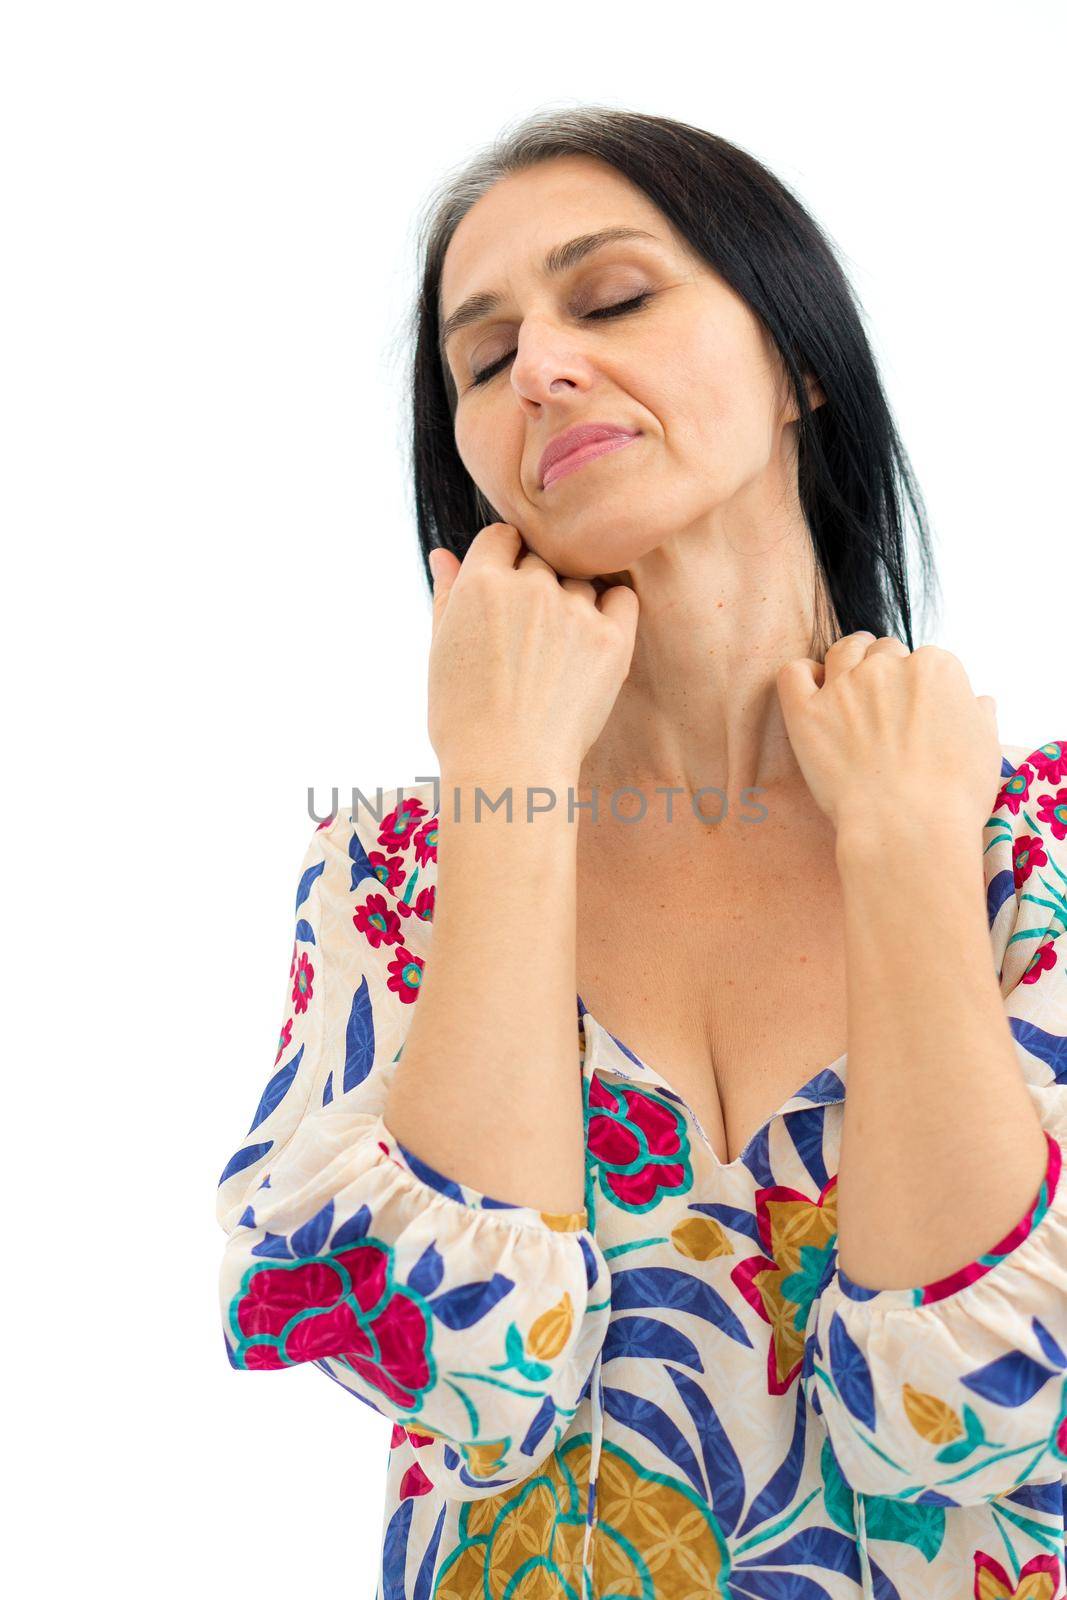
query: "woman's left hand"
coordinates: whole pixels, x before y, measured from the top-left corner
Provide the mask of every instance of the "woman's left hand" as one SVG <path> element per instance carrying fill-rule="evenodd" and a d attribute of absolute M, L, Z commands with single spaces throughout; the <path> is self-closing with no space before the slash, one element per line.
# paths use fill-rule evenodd
<path fill-rule="evenodd" d="M 846 635 L 830 645 L 823 664 L 806 657 L 787 662 L 776 675 L 779 700 L 792 748 L 814 800 L 835 825 L 839 841 L 844 830 L 881 830 L 885 822 L 951 818 L 953 826 L 972 827 L 977 841 L 994 805 L 1001 783 L 1001 760 L 994 698 L 974 695 L 961 661 L 943 648 L 925 644 L 912 651 L 898 638 L 863 631 Z"/>

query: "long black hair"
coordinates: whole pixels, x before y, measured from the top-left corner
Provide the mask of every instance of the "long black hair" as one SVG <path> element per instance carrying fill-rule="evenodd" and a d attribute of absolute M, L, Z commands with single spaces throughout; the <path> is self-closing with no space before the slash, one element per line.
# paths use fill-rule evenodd
<path fill-rule="evenodd" d="M 923 574 L 924 615 L 937 580 L 923 500 L 889 408 L 853 290 L 827 236 L 794 194 L 752 155 L 713 133 L 672 119 L 607 107 L 538 111 L 504 132 L 481 154 L 446 176 L 424 207 L 418 227 L 419 290 L 410 328 L 412 359 L 411 468 L 417 526 L 427 585 L 433 587 L 426 556 L 438 544 L 461 558 L 482 526 L 501 519 L 464 468 L 454 442 L 455 387 L 439 345 L 439 292 L 444 256 L 455 229 L 469 208 L 501 178 L 557 156 L 583 154 L 606 161 L 638 187 L 747 304 L 768 330 L 789 373 L 798 407 L 798 489 L 817 565 L 810 655 L 819 660 L 834 637 L 862 629 L 899 637 L 914 650 L 906 547 L 909 515 Z M 813 410 L 808 402 L 804 376 L 815 378 L 826 400 Z"/>

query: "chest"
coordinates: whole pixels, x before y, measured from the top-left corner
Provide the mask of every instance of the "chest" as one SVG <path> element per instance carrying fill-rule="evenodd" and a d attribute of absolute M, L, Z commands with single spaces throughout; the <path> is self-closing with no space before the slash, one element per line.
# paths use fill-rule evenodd
<path fill-rule="evenodd" d="M 806 826 L 795 834 L 708 848 L 703 837 L 639 850 L 633 838 L 609 833 L 579 843 L 577 885 L 577 988 L 594 1017 L 683 1097 L 695 1114 L 721 1163 L 731 1163 L 773 1113 L 818 1071 L 846 1051 L 846 983 L 843 903 L 830 826 Z"/>

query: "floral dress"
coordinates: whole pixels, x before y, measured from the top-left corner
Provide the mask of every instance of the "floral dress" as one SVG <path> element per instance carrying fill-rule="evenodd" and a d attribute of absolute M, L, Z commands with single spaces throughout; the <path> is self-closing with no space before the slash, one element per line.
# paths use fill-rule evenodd
<path fill-rule="evenodd" d="M 728 1165 L 720 1162 L 682 1097 L 575 999 L 575 1064 L 583 1083 L 586 1168 L 583 1209 L 567 1216 L 507 1203 L 435 1170 L 392 1136 L 381 1115 L 431 948 L 437 849 L 434 782 L 386 791 L 314 830 L 297 884 L 294 945 L 277 1056 L 244 1139 L 221 1175 L 217 1214 L 228 1236 L 221 1271 L 221 1307 L 229 1359 L 237 1370 L 268 1372 L 308 1362 L 391 1422 L 377 1600 L 691 1600 L 728 1596 L 741 1600 L 1062 1600 L 1067 1486 L 1067 739 L 1033 749 L 1002 746 L 1002 785 L 982 836 L 991 952 L 1022 1073 L 1047 1136 L 1047 1172 L 1025 1216 L 985 1254 L 935 1283 L 873 1291 L 851 1282 L 836 1261 L 836 1185 L 848 1056 L 826 1065 L 792 1095 Z"/>

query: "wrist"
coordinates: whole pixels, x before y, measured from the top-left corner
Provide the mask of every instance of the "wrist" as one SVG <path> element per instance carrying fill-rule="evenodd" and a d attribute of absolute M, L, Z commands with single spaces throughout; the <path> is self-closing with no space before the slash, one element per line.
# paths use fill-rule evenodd
<path fill-rule="evenodd" d="M 578 776 L 576 772 L 555 772 L 515 765 L 482 768 L 475 772 L 453 768 L 442 771 L 439 784 L 439 814 L 442 819 L 457 820 L 497 817 L 509 818 L 516 822 L 534 822 L 553 818 L 565 823 L 577 821 Z"/>

